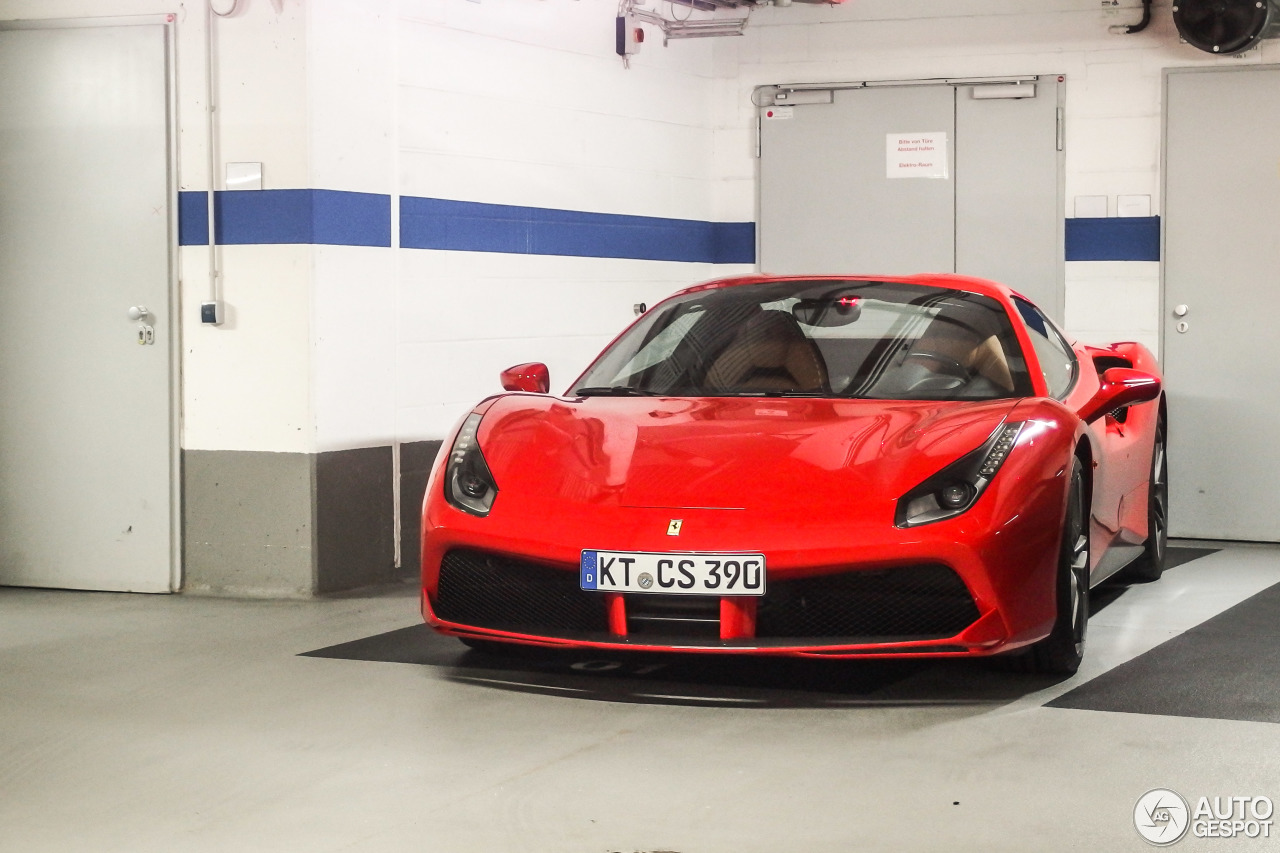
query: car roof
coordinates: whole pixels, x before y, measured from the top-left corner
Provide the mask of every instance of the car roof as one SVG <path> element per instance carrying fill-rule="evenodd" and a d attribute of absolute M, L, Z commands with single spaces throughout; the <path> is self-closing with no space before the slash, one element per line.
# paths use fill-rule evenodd
<path fill-rule="evenodd" d="M 1003 301 L 1015 296 L 1024 297 L 1005 285 L 985 279 L 948 273 L 929 273 L 906 276 L 846 275 L 781 275 L 757 274 L 729 277 L 709 281 L 678 291 L 675 296 L 707 290 L 747 285 L 793 281 L 857 281 L 896 282 L 949 289 L 953 289 L 985 295 Z"/>

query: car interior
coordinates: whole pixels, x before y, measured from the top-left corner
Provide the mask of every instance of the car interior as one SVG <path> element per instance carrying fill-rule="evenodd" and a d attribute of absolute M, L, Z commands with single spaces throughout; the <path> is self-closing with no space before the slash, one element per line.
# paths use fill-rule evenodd
<path fill-rule="evenodd" d="M 650 394 L 791 394 L 893 399 L 993 399 L 1030 394 L 1030 384 L 1007 317 L 996 303 L 976 295 L 939 292 L 870 295 L 847 288 L 773 302 L 716 300 L 673 307 L 670 316 L 657 319 L 637 352 L 611 380 Z"/>

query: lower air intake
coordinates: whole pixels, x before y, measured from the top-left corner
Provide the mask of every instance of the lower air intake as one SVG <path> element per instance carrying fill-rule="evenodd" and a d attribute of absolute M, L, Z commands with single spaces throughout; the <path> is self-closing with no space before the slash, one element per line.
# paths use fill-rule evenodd
<path fill-rule="evenodd" d="M 767 597 L 760 603 L 757 619 L 757 638 L 854 638 L 873 642 L 894 639 L 918 640 L 951 637 L 970 625 L 981 615 L 962 580 L 947 566 L 929 564 L 874 571 L 849 571 L 802 579 L 769 581 Z"/>
<path fill-rule="evenodd" d="M 578 571 L 560 570 L 532 562 L 469 549 L 456 549 L 447 552 L 441 564 L 438 589 L 432 603 L 435 613 L 443 620 L 471 626 L 552 636 L 578 632 L 608 632 L 607 617 L 602 597 L 580 590 Z"/>

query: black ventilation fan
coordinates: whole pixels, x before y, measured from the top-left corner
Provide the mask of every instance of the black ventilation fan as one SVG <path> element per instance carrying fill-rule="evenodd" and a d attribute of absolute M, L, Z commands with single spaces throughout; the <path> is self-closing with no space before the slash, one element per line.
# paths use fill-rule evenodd
<path fill-rule="evenodd" d="M 1274 0 L 1174 0 L 1173 19 L 1180 35 L 1189 45 L 1206 52 L 1220 54 L 1237 54 L 1252 48 L 1260 41 L 1280 34 L 1280 10 Z"/>

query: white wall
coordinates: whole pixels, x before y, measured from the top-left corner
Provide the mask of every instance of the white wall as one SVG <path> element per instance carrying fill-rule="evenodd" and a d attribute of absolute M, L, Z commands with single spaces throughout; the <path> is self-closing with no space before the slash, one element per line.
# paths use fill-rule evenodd
<path fill-rule="evenodd" d="M 307 3 L 308 104 L 311 151 L 309 186 L 321 189 L 384 194 L 393 198 L 392 245 L 396 244 L 395 194 L 396 190 L 396 3 L 391 0 L 320 0 Z M 329 450 L 391 444 L 396 438 L 395 384 L 397 256 L 392 248 L 323 245 L 314 247 L 310 353 L 315 450 Z"/>
<path fill-rule="evenodd" d="M 198 449 L 308 451 L 314 446 L 307 347 L 311 282 L 309 246 L 230 246 L 220 249 L 224 269 L 223 290 L 231 319 L 221 328 L 200 327 L 197 306 L 208 296 L 208 249 L 186 246 L 179 251 L 180 300 L 172 307 L 182 336 L 183 412 L 183 447 Z M 269 0 L 241 0 L 235 16 L 218 20 L 219 161 L 263 161 L 268 188 L 307 188 L 309 138 L 306 93 L 307 73 L 303 5 L 296 0 L 285 0 L 283 14 L 277 15 Z M 193 0 L 0 0 L 0 20 L 52 20 L 171 14 L 174 18 L 178 189 L 201 191 L 208 189 L 206 102 L 206 3 Z M 217 0 L 218 9 L 229 10 L 233 0 Z M 218 188 L 222 187 L 220 164 L 215 171 Z"/>
<path fill-rule="evenodd" d="M 613 51 L 614 0 L 307 0 L 283 0 L 280 14 L 269 0 L 239 0 L 233 15 L 215 20 L 216 188 L 222 190 L 225 162 L 262 162 L 266 189 L 320 189 L 385 194 L 392 203 L 392 242 L 395 246 L 399 194 L 534 207 L 700 220 L 719 220 L 715 169 L 715 101 L 721 91 L 709 43 L 683 44 L 678 51 L 651 45 L 628 72 Z M 471 404 L 498 389 L 497 371 L 521 360 L 544 360 L 563 387 L 632 316 L 633 303 L 654 301 L 692 282 L 743 268 L 702 264 L 298 244 L 221 246 L 218 251 L 227 321 L 218 329 L 198 323 L 198 305 L 209 295 L 209 249 L 192 245 L 179 250 L 183 446 L 190 449 L 306 452 L 442 437 Z M 87 17 L 171 13 L 175 16 L 179 190 L 204 192 L 210 186 L 206 97 L 206 3 L 196 0 L 0 0 L 0 19 Z M 216 0 L 218 10 L 231 10 L 234 0 Z"/>
<path fill-rule="evenodd" d="M 208 298 L 208 248 L 191 246 L 181 249 L 184 399 L 184 445 L 187 449 L 310 452 L 314 445 L 310 357 L 312 278 L 313 246 L 303 245 L 230 245 L 218 247 L 221 270 L 220 294 L 227 308 L 227 321 L 217 328 L 199 323 L 199 303 Z M 303 4 L 288 1 L 279 15 L 268 0 L 240 0 L 234 15 L 214 19 L 216 114 L 214 188 L 224 190 L 226 162 L 262 162 L 264 189 L 308 189 L 311 140 L 307 99 L 308 75 L 306 16 Z M 182 139 L 181 189 L 203 191 L 208 189 L 206 102 L 204 83 L 205 44 L 195 44 L 179 55 L 179 78 L 185 90 L 179 116 Z M 205 37 L 205 3 L 187 2 L 176 26 Z M 233 8 L 229 0 L 215 0 L 219 11 Z"/>
<path fill-rule="evenodd" d="M 1280 41 L 1242 58 L 1215 58 L 1178 44 L 1167 3 L 1158 3 L 1152 27 L 1138 36 L 1110 35 L 1106 26 L 1138 20 L 1140 2 L 1102 11 L 1095 0 L 862 0 L 835 7 L 799 5 L 755 11 L 745 37 L 661 43 L 655 31 L 628 71 L 613 51 L 614 0 L 284 0 L 280 15 L 269 0 L 242 0 L 235 16 L 217 21 L 218 187 L 225 161 L 262 161 L 268 189 L 306 188 L 378 193 L 391 198 L 394 246 L 399 195 L 708 221 L 756 221 L 753 87 L 782 82 L 1062 73 L 1067 77 L 1066 216 L 1076 195 L 1124 195 L 1149 193 L 1159 214 L 1161 74 L 1165 67 L 1280 59 Z M 229 321 L 219 329 L 199 326 L 196 312 L 207 291 L 207 248 L 181 249 L 184 447 L 307 452 L 441 437 L 473 402 L 498 389 L 497 371 L 519 361 L 545 360 L 559 389 L 627 322 L 634 302 L 652 302 L 690 282 L 743 270 L 740 266 L 346 246 L 266 245 L 220 248 Z M 0 19 L 172 13 L 176 16 L 180 189 L 206 190 L 205 3 L 189 0 L 0 0 Z M 1130 337 L 1157 343 L 1158 263 L 1069 263 L 1066 324 L 1083 339 Z"/>
<path fill-rule="evenodd" d="M 719 91 L 709 44 L 647 49 L 628 72 L 614 53 L 613 0 L 485 0 L 481 3 L 434 0 L 320 0 L 309 4 L 315 181 L 327 187 L 496 204 L 699 220 L 715 219 L 714 99 Z M 324 248 L 317 261 L 315 393 L 318 450 L 378 442 L 389 434 L 402 441 L 442 437 L 472 404 L 499 389 L 498 371 L 521 361 L 546 361 L 556 388 L 564 387 L 632 316 L 633 303 L 655 301 L 680 287 L 730 270 L 712 265 L 591 258 L 401 249 L 384 258 L 375 250 Z"/>
<path fill-rule="evenodd" d="M 1280 60 L 1280 42 L 1271 42 L 1241 58 L 1215 57 L 1179 44 L 1168 2 L 1156 2 L 1151 27 L 1137 35 L 1112 35 L 1108 26 L 1135 23 L 1142 17 L 1140 0 L 1123 0 L 1120 8 L 1101 8 L 1096 0 L 861 0 L 836 7 L 769 8 L 754 13 L 744 38 L 718 40 L 715 64 L 723 82 L 716 145 L 719 180 L 717 216 L 728 219 L 755 218 L 754 110 L 749 98 L 755 86 L 779 83 L 911 79 L 1032 74 L 1066 75 L 1066 216 L 1071 216 L 1076 195 L 1107 195 L 1112 216 L 1118 194 L 1151 195 L 1154 215 L 1160 212 L 1160 169 L 1162 70 L 1167 67 Z M 1158 263 L 1075 262 L 1067 264 L 1066 321 L 1069 331 L 1086 340 L 1136 339 L 1156 348 L 1159 328 L 1159 267 Z"/>

